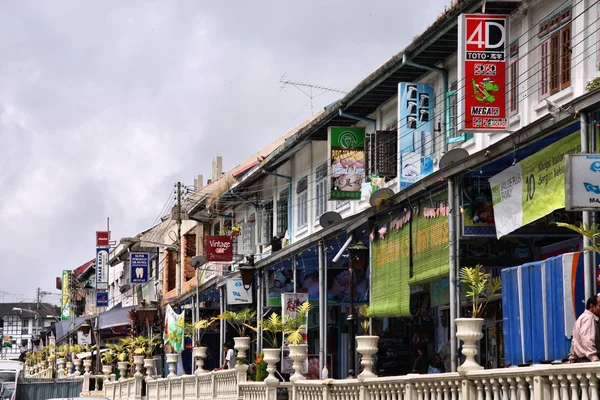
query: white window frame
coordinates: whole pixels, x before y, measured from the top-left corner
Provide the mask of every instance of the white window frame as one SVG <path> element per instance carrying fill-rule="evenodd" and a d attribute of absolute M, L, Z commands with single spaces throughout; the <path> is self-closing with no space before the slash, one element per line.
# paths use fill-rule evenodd
<path fill-rule="evenodd" d="M 315 221 L 318 221 L 322 214 L 328 211 L 328 201 L 327 184 L 328 178 L 327 171 L 327 167 L 326 162 L 316 167 L 315 174 Z M 323 168 L 325 169 L 325 173 L 323 173 Z"/>
<path fill-rule="evenodd" d="M 297 228 L 300 229 L 307 227 L 308 223 L 308 185 L 306 181 L 303 189 L 299 189 L 296 194 L 297 214 Z M 308 177 L 304 177 L 299 180 L 299 183 L 303 181 L 308 179 Z"/>

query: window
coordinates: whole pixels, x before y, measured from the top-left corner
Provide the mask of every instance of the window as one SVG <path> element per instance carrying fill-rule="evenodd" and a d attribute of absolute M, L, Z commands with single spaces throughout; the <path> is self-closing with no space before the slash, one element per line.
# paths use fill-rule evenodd
<path fill-rule="evenodd" d="M 216 221 L 213 227 L 213 235 L 217 236 L 221 234 L 221 226 L 220 221 Z"/>
<path fill-rule="evenodd" d="M 284 237 L 288 229 L 288 206 L 289 202 L 288 198 L 289 194 L 289 189 L 286 189 L 280 192 L 279 198 L 277 204 L 277 237 Z"/>
<path fill-rule="evenodd" d="M 264 204 L 261 214 L 261 225 L 260 244 L 266 245 L 270 244 L 273 236 L 273 201 Z"/>
<path fill-rule="evenodd" d="M 308 218 L 308 180 L 306 176 L 298 181 L 296 190 L 297 196 L 297 205 L 298 203 L 297 212 L 297 224 L 298 228 L 302 228 L 307 226 Z"/>
<path fill-rule="evenodd" d="M 316 167 L 315 176 L 316 205 L 315 221 L 319 219 L 321 215 L 327 211 L 328 200 L 327 185 L 327 165 L 328 164 L 324 163 Z"/>
<path fill-rule="evenodd" d="M 510 45 L 509 52 L 510 57 L 509 76 L 509 109 L 510 115 L 514 115 L 518 113 L 519 109 L 518 88 L 519 83 L 518 62 L 519 61 L 518 54 L 519 47 L 518 40 Z"/>
<path fill-rule="evenodd" d="M 185 257 L 184 262 L 184 276 L 185 282 L 195 278 L 195 270 L 191 262 L 192 258 L 197 255 L 197 237 L 195 233 L 193 234 L 189 233 L 189 234 L 184 235 L 184 253 Z"/>
<path fill-rule="evenodd" d="M 540 89 L 539 94 L 541 99 L 565 89 L 571 85 L 571 7 L 558 12 L 549 17 L 544 21 L 540 25 L 538 36 L 540 39 Z"/>
<path fill-rule="evenodd" d="M 175 252 L 171 250 L 166 250 L 165 263 L 166 271 L 167 291 L 175 290 L 176 286 L 176 258 Z"/>
<path fill-rule="evenodd" d="M 368 177 L 374 175 L 391 179 L 397 177 L 398 163 L 398 137 L 397 129 L 389 129 L 385 131 L 379 131 L 374 135 L 367 135 L 365 139 L 365 169 Z"/>
<path fill-rule="evenodd" d="M 185 244 L 185 256 L 188 257 L 194 257 L 197 255 L 196 244 L 196 234 L 187 234 L 184 236 Z"/>
<path fill-rule="evenodd" d="M 458 132 L 458 112 L 457 89 L 457 83 L 456 81 L 451 84 L 450 89 L 447 93 L 448 100 L 449 106 L 449 122 L 447 127 L 447 139 L 449 144 L 463 142 L 472 138 L 473 134 L 471 133 Z M 460 144 L 455 144 L 450 147 L 455 148 L 460 146 Z"/>
<path fill-rule="evenodd" d="M 255 239 L 254 230 L 255 224 L 252 222 L 245 222 L 240 224 L 241 232 L 241 245 L 238 250 L 239 254 L 247 255 L 251 255 L 255 253 L 254 248 L 255 244 L 254 237 Z"/>

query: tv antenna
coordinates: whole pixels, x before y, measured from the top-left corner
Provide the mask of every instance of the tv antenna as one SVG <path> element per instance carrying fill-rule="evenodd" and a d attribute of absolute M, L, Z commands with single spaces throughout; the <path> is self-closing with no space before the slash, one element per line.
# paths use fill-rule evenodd
<path fill-rule="evenodd" d="M 347 94 L 347 92 L 335 88 L 303 82 L 299 82 L 286 79 L 284 74 L 280 79 L 279 83 L 281 84 L 280 90 L 282 90 L 289 85 L 293 86 L 310 98 L 311 115 L 314 115 L 313 106 L 313 99 L 325 93 L 330 92 L 334 92 L 343 94 Z M 313 96 L 313 90 L 321 90 L 321 92 Z M 303 89 L 304 88 L 308 88 L 308 92 Z"/>

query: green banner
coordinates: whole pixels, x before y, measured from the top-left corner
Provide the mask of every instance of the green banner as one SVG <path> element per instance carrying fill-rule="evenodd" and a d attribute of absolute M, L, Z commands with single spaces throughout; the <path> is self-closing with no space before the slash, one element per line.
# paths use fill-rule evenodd
<path fill-rule="evenodd" d="M 331 166 L 331 187 L 330 200 L 360 200 L 362 185 L 365 179 L 365 154 L 364 150 L 365 134 L 365 128 L 352 127 L 348 128 L 344 127 L 329 127 L 329 143 Z"/>
<path fill-rule="evenodd" d="M 577 153 L 581 152 L 580 133 L 576 132 L 548 146 L 489 179 L 491 187 L 497 238 L 499 238 L 512 232 L 519 228 L 547 215 L 555 210 L 565 207 L 564 180 L 564 154 Z"/>
<path fill-rule="evenodd" d="M 372 242 L 372 265 L 371 269 L 372 281 L 371 307 L 374 317 L 411 317 L 410 306 L 410 289 L 408 282 L 410 275 L 410 229 L 408 223 L 400 229 L 393 229 L 387 232 L 383 238 Z"/>
<path fill-rule="evenodd" d="M 420 201 L 418 213 L 413 213 L 412 228 L 412 238 L 413 270 L 409 281 L 409 285 L 416 285 L 423 284 L 447 277 L 449 273 L 449 240 L 448 219 L 449 209 L 447 201 L 447 192 L 444 191 L 434 197 Z"/>

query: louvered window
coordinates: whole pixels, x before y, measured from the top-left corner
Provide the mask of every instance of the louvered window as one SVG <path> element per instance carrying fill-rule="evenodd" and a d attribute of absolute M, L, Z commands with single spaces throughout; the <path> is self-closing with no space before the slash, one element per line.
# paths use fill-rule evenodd
<path fill-rule="evenodd" d="M 260 220 L 261 224 L 260 244 L 265 245 L 270 244 L 273 236 L 273 202 L 269 202 L 264 205 L 261 211 L 261 216 Z"/>
<path fill-rule="evenodd" d="M 540 99 L 558 92 L 570 86 L 571 84 L 571 71 L 572 63 L 571 56 L 572 52 L 571 7 L 569 7 L 551 15 L 539 25 L 538 37 L 540 38 L 540 52 L 539 89 Z"/>
<path fill-rule="evenodd" d="M 297 196 L 297 224 L 298 228 L 302 228 L 307 226 L 308 218 L 308 180 L 306 176 L 298 181 L 296 190 Z"/>
<path fill-rule="evenodd" d="M 327 211 L 328 200 L 327 185 L 327 164 L 323 163 L 316 168 L 315 175 L 315 185 L 316 203 L 316 207 L 315 220 L 319 219 L 321 215 Z"/>
<path fill-rule="evenodd" d="M 376 135 L 367 135 L 365 139 L 365 164 L 366 172 L 368 177 L 375 175 L 392 179 L 397 176 L 398 162 L 398 145 L 397 130 L 389 130 L 385 131 L 377 131 Z"/>
<path fill-rule="evenodd" d="M 245 222 L 240 224 L 241 231 L 240 233 L 241 241 L 238 247 L 238 253 L 244 255 L 251 255 L 255 253 L 255 233 L 254 231 L 255 223 Z"/>
<path fill-rule="evenodd" d="M 288 206 L 289 202 L 288 198 L 289 194 L 289 189 L 286 189 L 280 192 L 279 198 L 277 204 L 277 237 L 283 237 L 288 229 Z"/>

